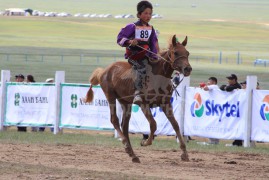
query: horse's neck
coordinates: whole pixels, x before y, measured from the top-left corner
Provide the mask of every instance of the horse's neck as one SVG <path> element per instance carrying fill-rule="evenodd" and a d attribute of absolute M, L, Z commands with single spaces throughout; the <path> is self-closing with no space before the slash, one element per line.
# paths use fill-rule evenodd
<path fill-rule="evenodd" d="M 171 78 L 173 71 L 174 71 L 171 66 L 170 63 L 166 62 L 168 61 L 160 60 L 159 62 L 155 64 L 151 64 L 152 68 L 152 73 L 155 74 L 161 75 L 167 78 Z"/>

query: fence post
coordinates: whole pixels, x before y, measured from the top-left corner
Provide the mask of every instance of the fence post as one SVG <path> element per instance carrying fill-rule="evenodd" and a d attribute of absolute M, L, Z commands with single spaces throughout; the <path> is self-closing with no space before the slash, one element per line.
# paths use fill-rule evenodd
<path fill-rule="evenodd" d="M 215 59 L 213 56 L 211 59 L 211 63 L 214 63 Z"/>
<path fill-rule="evenodd" d="M 237 57 L 237 64 L 240 64 L 240 52 L 238 50 Z"/>
<path fill-rule="evenodd" d="M 1 79 L 0 96 L 0 131 L 4 130 L 4 111 L 5 107 L 6 103 L 5 105 L 6 91 L 6 82 L 9 81 L 10 81 L 10 71 L 8 70 L 1 70 Z"/>
<path fill-rule="evenodd" d="M 247 95 L 247 107 L 248 105 L 247 111 L 247 115 L 245 121 L 245 126 L 244 143 L 244 147 L 251 147 L 250 139 L 251 135 L 252 111 L 252 98 L 253 90 L 256 89 L 257 83 L 257 76 L 247 76 L 247 85 L 246 89 Z"/>
<path fill-rule="evenodd" d="M 99 57 L 98 54 L 96 58 L 98 59 L 96 59 L 96 63 L 99 64 Z"/>
<path fill-rule="evenodd" d="M 182 97 L 180 98 L 182 98 L 181 102 L 180 111 L 181 112 L 179 124 L 181 136 L 182 135 L 183 137 L 184 133 L 184 123 L 185 107 L 185 102 L 186 92 L 186 88 L 190 86 L 190 77 L 185 77 L 183 81 L 182 81 L 180 85 L 181 87 L 179 93 Z M 179 142 L 178 138 L 177 137 L 177 142 Z M 187 140 L 187 138 L 184 139 Z"/>
<path fill-rule="evenodd" d="M 65 81 L 65 72 L 63 71 L 56 71 L 55 78 L 55 83 L 56 99 L 55 105 L 56 111 L 56 113 L 54 125 L 54 134 L 57 134 L 59 131 L 59 125 L 60 115 L 59 117 L 60 111 L 60 93 L 61 83 L 64 83 Z"/>
<path fill-rule="evenodd" d="M 80 63 L 82 63 L 83 57 L 85 55 L 81 54 L 80 57 Z"/>
<path fill-rule="evenodd" d="M 220 50 L 219 57 L 219 64 L 223 63 L 222 62 L 222 52 Z"/>

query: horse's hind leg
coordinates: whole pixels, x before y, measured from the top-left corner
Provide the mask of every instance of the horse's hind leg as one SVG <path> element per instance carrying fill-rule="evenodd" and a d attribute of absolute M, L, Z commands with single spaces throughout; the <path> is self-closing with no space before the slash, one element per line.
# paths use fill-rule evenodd
<path fill-rule="evenodd" d="M 122 130 L 125 137 L 126 137 L 125 148 L 126 154 L 127 152 L 132 159 L 132 162 L 139 163 L 140 163 L 140 161 L 138 157 L 135 154 L 132 148 L 129 137 L 129 123 L 131 115 L 131 112 L 132 104 L 121 104 L 122 110 L 123 108 L 122 125 Z"/>
<path fill-rule="evenodd" d="M 170 103 L 162 106 L 163 111 L 167 117 L 176 133 L 180 143 L 180 148 L 183 152 L 181 156 L 181 159 L 184 161 L 189 161 L 188 153 L 187 152 L 185 143 L 181 134 L 180 131 L 178 123 L 175 118 L 174 116 L 172 107 Z"/>
<path fill-rule="evenodd" d="M 111 118 L 111 122 L 113 125 L 118 134 L 122 140 L 122 142 L 124 145 L 127 141 L 126 137 L 123 134 L 120 128 L 119 120 L 116 113 L 116 99 L 112 99 L 114 100 L 108 100 L 109 104 Z"/>

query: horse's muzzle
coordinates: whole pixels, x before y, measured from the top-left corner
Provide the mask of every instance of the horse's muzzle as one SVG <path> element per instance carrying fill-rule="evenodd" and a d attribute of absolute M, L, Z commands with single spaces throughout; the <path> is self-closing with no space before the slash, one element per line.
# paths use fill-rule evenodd
<path fill-rule="evenodd" d="M 185 76 L 189 76 L 191 74 L 192 68 L 191 66 L 187 66 L 189 67 L 185 67 L 183 70 L 184 77 Z"/>

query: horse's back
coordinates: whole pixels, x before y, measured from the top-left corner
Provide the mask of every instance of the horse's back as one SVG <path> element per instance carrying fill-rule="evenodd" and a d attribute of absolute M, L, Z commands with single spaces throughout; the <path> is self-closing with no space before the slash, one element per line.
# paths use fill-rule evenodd
<path fill-rule="evenodd" d="M 134 92 L 134 73 L 132 67 L 128 62 L 120 61 L 112 64 L 106 68 L 105 69 L 101 77 L 101 82 L 100 84 L 105 94 L 110 97 L 115 96 L 114 98 L 124 97 L 132 95 Z M 126 98 L 126 101 L 133 101 L 129 97 L 128 100 Z"/>

